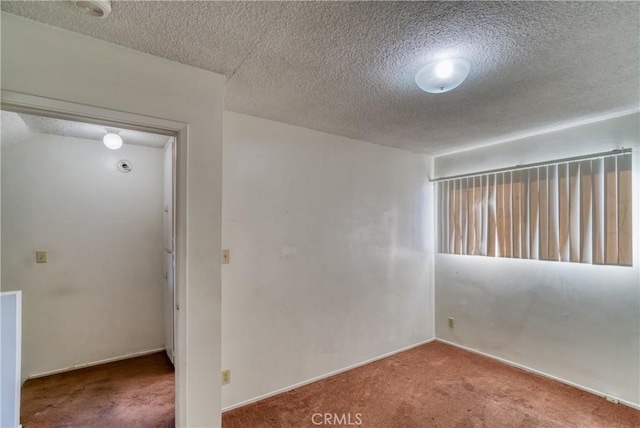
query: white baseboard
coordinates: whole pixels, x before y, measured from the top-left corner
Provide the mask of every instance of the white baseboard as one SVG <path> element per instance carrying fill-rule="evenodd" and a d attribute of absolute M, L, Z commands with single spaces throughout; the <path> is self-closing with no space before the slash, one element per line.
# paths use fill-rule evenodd
<path fill-rule="evenodd" d="M 359 367 L 391 356 L 408 350 L 431 342 L 437 339 L 434 338 L 429 339 L 388 353 L 364 361 L 350 366 L 327 373 L 277 390 L 261 395 L 245 401 L 222 408 L 223 413 L 231 410 L 251 404 L 256 402 L 303 386 Z"/>
<path fill-rule="evenodd" d="M 490 354 L 452 342 L 438 338 L 435 339 L 435 340 L 461 349 L 499 361 L 503 363 L 541 376 L 579 389 L 598 396 L 605 398 L 610 395 L 593 389 L 541 371 Z M 635 409 L 640 410 L 640 403 L 636 403 L 628 401 L 615 397 L 619 403 Z"/>
<path fill-rule="evenodd" d="M 133 353 L 92 362 L 76 365 L 69 367 L 54 370 L 30 375 L 27 376 L 26 380 L 38 378 L 84 368 L 118 361 L 137 357 L 165 351 L 164 347 L 150 350 Z"/>

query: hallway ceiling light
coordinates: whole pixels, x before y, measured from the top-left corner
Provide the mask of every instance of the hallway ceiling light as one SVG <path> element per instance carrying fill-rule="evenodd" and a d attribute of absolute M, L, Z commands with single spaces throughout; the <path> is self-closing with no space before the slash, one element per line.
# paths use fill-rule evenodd
<path fill-rule="evenodd" d="M 430 93 L 443 93 L 456 88 L 464 81 L 468 74 L 470 69 L 470 64 L 463 59 L 458 58 L 454 58 L 431 63 L 427 64 L 416 73 L 415 80 L 418 86 L 424 91 Z"/>
<path fill-rule="evenodd" d="M 104 18 L 108 17 L 111 13 L 111 2 L 108 0 L 74 0 L 73 3 L 77 9 L 88 15 L 95 17 Z"/>
<path fill-rule="evenodd" d="M 106 147 L 112 150 L 116 150 L 122 147 L 123 143 L 123 141 L 119 134 L 109 132 L 103 138 L 103 142 Z"/>

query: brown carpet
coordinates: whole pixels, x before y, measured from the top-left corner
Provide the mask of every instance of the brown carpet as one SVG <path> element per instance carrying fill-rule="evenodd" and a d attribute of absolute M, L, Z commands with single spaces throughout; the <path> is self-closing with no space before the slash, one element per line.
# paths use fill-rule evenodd
<path fill-rule="evenodd" d="M 106 428 L 143 427 L 174 427 L 174 369 L 164 352 L 153 354 L 30 380 L 25 383 L 22 389 L 21 410 L 21 421 L 24 428 L 55 427 L 102 427 Z"/>
<path fill-rule="evenodd" d="M 373 363 L 225 413 L 223 417 L 223 428 L 230 428 L 359 426 L 369 428 L 440 428 L 485 427 L 489 428 L 510 427 L 640 427 L 640 412 L 625 406 L 611 403 L 602 398 L 563 384 L 439 342 L 433 342 Z M 313 417 L 315 413 L 330 413 L 329 418 L 325 420 L 323 415 Z"/>

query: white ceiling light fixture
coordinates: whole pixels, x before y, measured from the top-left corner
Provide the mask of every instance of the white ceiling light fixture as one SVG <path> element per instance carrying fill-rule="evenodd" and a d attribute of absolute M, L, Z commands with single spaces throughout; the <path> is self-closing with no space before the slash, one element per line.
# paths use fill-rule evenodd
<path fill-rule="evenodd" d="M 108 0 L 72 0 L 72 2 L 75 6 L 78 9 L 89 16 L 101 18 L 107 18 L 111 13 L 111 2 Z"/>
<path fill-rule="evenodd" d="M 444 93 L 456 88 L 466 79 L 470 69 L 470 64 L 462 58 L 454 58 L 431 63 L 427 64 L 416 73 L 415 80 L 418 86 L 424 91 L 430 93 Z"/>
<path fill-rule="evenodd" d="M 112 150 L 116 150 L 121 148 L 123 144 L 123 142 L 122 138 L 117 134 L 112 132 L 108 132 L 103 138 L 103 142 L 106 147 Z"/>

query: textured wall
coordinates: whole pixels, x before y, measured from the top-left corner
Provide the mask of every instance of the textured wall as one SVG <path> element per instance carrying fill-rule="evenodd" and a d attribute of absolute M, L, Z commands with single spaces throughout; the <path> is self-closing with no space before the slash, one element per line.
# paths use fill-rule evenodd
<path fill-rule="evenodd" d="M 223 407 L 230 406 L 433 338 L 431 235 L 430 226 L 429 160 L 424 156 L 257 118 L 226 112 L 224 123 L 223 247 L 231 249 L 231 264 L 223 266 L 223 367 L 232 369 L 232 383 L 223 387 Z"/>
<path fill-rule="evenodd" d="M 638 202 L 640 190 L 638 175 L 639 115 L 633 114 L 551 133 L 435 159 L 437 175 L 446 175 L 609 150 L 625 146 L 635 149 L 634 160 L 634 267 L 600 266 L 584 264 L 437 254 L 435 260 L 436 336 L 505 359 L 603 393 L 615 396 L 637 406 L 640 402 L 640 291 Z M 455 329 L 450 329 L 447 324 L 447 317 L 456 317 Z"/>

